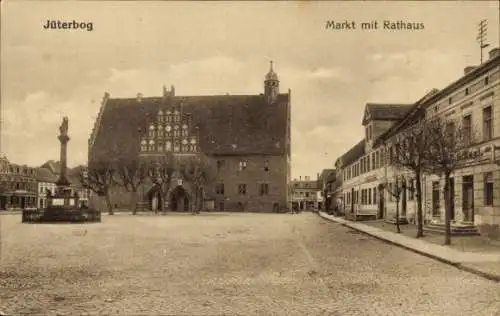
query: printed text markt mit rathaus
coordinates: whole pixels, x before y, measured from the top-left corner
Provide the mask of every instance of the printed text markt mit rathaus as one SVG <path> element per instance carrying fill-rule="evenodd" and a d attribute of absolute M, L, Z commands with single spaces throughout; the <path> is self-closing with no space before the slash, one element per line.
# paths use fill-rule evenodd
<path fill-rule="evenodd" d="M 379 21 L 376 20 L 364 22 L 360 22 L 345 20 L 344 21 L 328 20 L 326 23 L 326 29 L 337 30 L 355 30 L 359 28 L 363 30 L 375 30 L 379 29 L 390 30 L 423 30 L 425 27 L 423 22 L 413 22 L 400 20 L 396 21 L 387 20 Z"/>

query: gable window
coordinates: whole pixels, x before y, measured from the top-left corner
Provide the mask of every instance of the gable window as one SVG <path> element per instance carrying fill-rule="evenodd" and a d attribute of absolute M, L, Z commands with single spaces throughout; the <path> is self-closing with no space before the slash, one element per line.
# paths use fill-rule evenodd
<path fill-rule="evenodd" d="M 492 108 L 493 107 L 489 106 L 483 109 L 483 139 L 484 141 L 488 141 L 492 139 L 493 138 L 493 134 L 492 113 Z"/>
<path fill-rule="evenodd" d="M 261 196 L 268 195 L 269 193 L 269 185 L 266 183 L 263 183 L 259 184 L 259 193 Z"/>
<path fill-rule="evenodd" d="M 490 172 L 484 174 L 484 205 L 487 206 L 493 206 L 493 174 Z"/>
<path fill-rule="evenodd" d="M 239 166 L 239 170 L 241 171 L 245 170 L 247 166 L 247 162 L 243 160 L 241 162 L 240 160 Z"/>
<path fill-rule="evenodd" d="M 180 152 L 180 144 L 177 140 L 174 145 L 174 152 Z"/>
<path fill-rule="evenodd" d="M 239 195 L 246 195 L 246 184 L 239 184 L 238 187 L 238 191 Z"/>
<path fill-rule="evenodd" d="M 219 195 L 224 195 L 224 183 L 220 183 L 216 184 L 216 194 Z"/>

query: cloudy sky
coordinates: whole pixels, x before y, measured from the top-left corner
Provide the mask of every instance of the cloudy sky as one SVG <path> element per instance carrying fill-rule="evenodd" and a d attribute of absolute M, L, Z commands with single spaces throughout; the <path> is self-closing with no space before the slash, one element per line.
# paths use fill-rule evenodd
<path fill-rule="evenodd" d="M 481 2 L 296 2 L 189 3 L 179 2 L 52 2 L 4 1 L 2 5 L 1 86 L 2 123 L 1 150 L 13 162 L 38 166 L 49 159 L 59 159 L 57 135 L 62 114 L 70 116 L 69 166 L 86 163 L 88 138 L 105 91 L 113 97 L 134 97 L 139 91 L 146 96 L 160 96 L 163 84 L 174 84 L 178 95 L 229 94 L 257 94 L 263 92 L 263 78 L 268 69 L 268 59 L 274 59 L 282 92 L 292 89 L 293 177 L 313 175 L 325 168 L 331 168 L 336 159 L 363 137 L 361 119 L 366 102 L 414 102 L 432 88 L 442 88 L 462 75 L 464 66 L 480 63 L 480 55 L 476 38 L 479 20 L 489 20 L 488 38 L 492 48 L 499 45 L 499 10 L 497 1 Z M 419 31 L 357 30 L 325 30 L 326 20 L 363 22 L 388 20 L 424 23 L 425 28 Z M 93 22 L 93 30 L 46 30 L 42 27 L 49 20 Z"/>

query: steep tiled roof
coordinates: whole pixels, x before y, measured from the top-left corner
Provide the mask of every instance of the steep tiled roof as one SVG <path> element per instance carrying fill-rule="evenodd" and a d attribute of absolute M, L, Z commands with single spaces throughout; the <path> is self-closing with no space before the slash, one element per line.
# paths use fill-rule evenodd
<path fill-rule="evenodd" d="M 325 180 L 326 182 L 333 181 L 334 181 L 335 177 L 335 174 L 336 170 L 334 169 L 323 169 L 319 177 L 321 180 Z"/>
<path fill-rule="evenodd" d="M 61 166 L 59 161 L 50 160 L 46 162 L 39 168 L 44 168 L 48 169 L 53 173 L 57 173 L 57 175 L 60 171 Z"/>
<path fill-rule="evenodd" d="M 352 163 L 365 154 L 365 141 L 364 139 L 359 142 L 342 156 L 341 158 L 341 162 L 343 166 L 347 166 Z"/>
<path fill-rule="evenodd" d="M 55 183 L 59 177 L 55 174 L 49 169 L 45 167 L 41 167 L 37 169 L 37 175 L 36 180 L 42 182 L 44 182 Z"/>
<path fill-rule="evenodd" d="M 136 156 L 140 148 L 140 140 L 147 130 L 148 124 L 155 122 L 158 109 L 181 105 L 183 114 L 190 113 L 193 125 L 198 126 L 201 151 L 208 154 L 285 154 L 287 147 L 287 117 L 289 94 L 280 94 L 276 103 L 268 104 L 264 95 L 232 95 L 171 97 L 167 98 L 158 97 L 142 98 L 139 103 L 138 98 L 118 99 L 109 99 L 102 115 L 102 120 L 97 132 L 96 138 L 90 154 L 90 159 L 105 159 L 112 155 Z"/>
<path fill-rule="evenodd" d="M 367 123 L 368 119 L 366 114 L 368 114 L 370 120 L 399 120 L 403 118 L 413 105 L 414 104 L 394 104 L 372 103 L 367 103 L 365 109 L 365 114 L 362 123 L 363 125 Z"/>

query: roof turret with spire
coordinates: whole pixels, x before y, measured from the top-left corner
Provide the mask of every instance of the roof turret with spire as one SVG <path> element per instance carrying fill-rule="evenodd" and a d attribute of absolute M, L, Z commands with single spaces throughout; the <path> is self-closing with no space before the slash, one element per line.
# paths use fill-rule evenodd
<path fill-rule="evenodd" d="M 264 94 L 268 101 L 268 103 L 274 103 L 276 100 L 279 93 L 279 81 L 277 73 L 274 70 L 273 65 L 273 61 L 270 61 L 270 68 L 268 73 L 266 74 L 264 84 Z"/>

